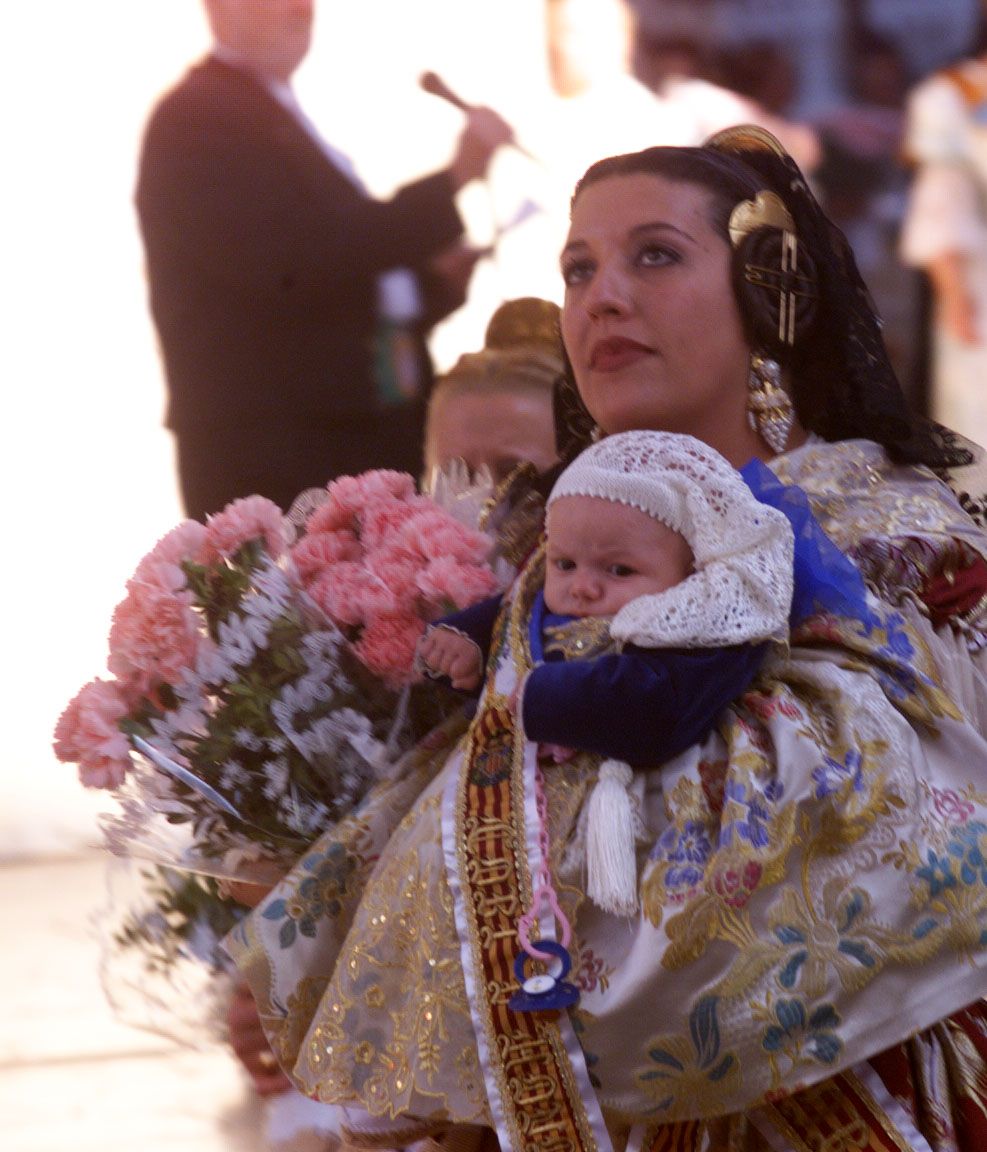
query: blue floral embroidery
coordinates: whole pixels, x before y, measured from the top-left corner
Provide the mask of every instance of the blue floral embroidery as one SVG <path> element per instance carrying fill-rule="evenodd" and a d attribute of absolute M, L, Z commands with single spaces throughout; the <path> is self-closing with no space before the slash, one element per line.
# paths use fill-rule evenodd
<path fill-rule="evenodd" d="M 849 749 L 841 762 L 829 756 L 824 756 L 824 764 L 812 770 L 812 778 L 816 785 L 816 798 L 820 799 L 841 791 L 847 782 L 851 782 L 853 792 L 861 792 L 864 786 L 862 768 L 862 756 L 858 749 Z"/>
<path fill-rule="evenodd" d="M 837 951 L 854 960 L 864 968 L 874 968 L 878 961 L 863 937 L 854 936 L 854 929 L 867 904 L 862 892 L 855 888 L 838 907 L 834 926 L 838 936 Z M 774 929 L 777 938 L 784 946 L 801 945 L 789 958 L 779 974 L 778 980 L 781 986 L 789 990 L 795 987 L 799 974 L 809 957 L 809 939 L 807 930 L 795 924 L 784 924 Z"/>
<path fill-rule="evenodd" d="M 720 846 L 725 847 L 733 843 L 734 832 L 754 848 L 766 848 L 770 841 L 767 825 L 771 817 L 771 811 L 768 805 L 776 802 L 783 795 L 783 788 L 778 782 L 770 781 L 762 793 L 752 789 L 749 797 L 745 785 L 735 780 L 727 780 L 724 791 L 724 800 L 746 809 L 744 817 L 724 822 L 719 835 Z"/>
<path fill-rule="evenodd" d="M 927 864 L 915 870 L 917 877 L 925 881 L 929 887 L 929 895 L 931 899 L 936 899 L 946 889 L 955 887 L 957 878 L 953 875 L 951 861 L 930 849 L 927 853 Z"/>
<path fill-rule="evenodd" d="M 310 854 L 302 863 L 302 867 L 311 874 L 303 879 L 298 886 L 296 895 L 290 899 L 279 898 L 272 901 L 262 911 L 263 918 L 273 921 L 284 920 L 278 932 L 282 949 L 290 948 L 298 935 L 314 939 L 317 933 L 317 922 L 323 918 L 335 918 L 341 911 L 344 898 L 349 894 L 349 886 L 358 861 L 341 843 L 331 843 L 324 852 Z"/>
<path fill-rule="evenodd" d="M 987 832 L 987 826 L 983 822 L 975 821 L 956 829 L 947 847 L 948 854 L 958 861 L 959 877 L 963 884 L 969 886 L 976 884 L 987 885 L 987 861 L 981 841 Z"/>
<path fill-rule="evenodd" d="M 915 653 L 915 649 L 907 632 L 903 616 L 898 613 L 889 613 L 881 622 L 886 633 L 885 643 L 876 649 L 876 655 L 884 659 L 888 666 L 875 668 L 878 681 L 890 700 L 902 701 L 916 693 L 920 678 L 912 663 Z M 928 683 L 924 675 L 921 680 Z"/>
<path fill-rule="evenodd" d="M 717 1016 L 718 998 L 713 995 L 698 1000 L 690 1015 L 690 1038 L 695 1057 L 694 1065 L 710 1083 L 718 1083 L 737 1069 L 737 1062 L 732 1052 L 721 1056 L 721 1038 Z M 644 1082 L 670 1082 L 670 1087 L 684 1076 L 688 1076 L 689 1068 L 684 1051 L 674 1052 L 674 1044 L 666 1047 L 657 1045 L 649 1049 L 648 1056 L 656 1067 L 638 1074 L 638 1080 Z M 666 1109 L 675 1099 L 675 1092 L 657 1101 L 656 1111 Z"/>
<path fill-rule="evenodd" d="M 930 898 L 935 899 L 946 890 L 954 888 L 961 883 L 968 887 L 978 884 L 987 886 L 987 858 L 981 841 L 987 834 L 987 825 L 979 820 L 954 828 L 944 856 L 930 849 L 926 854 L 927 864 L 916 870 L 916 875 L 928 884 Z"/>
<path fill-rule="evenodd" d="M 666 889 L 692 887 L 701 882 L 706 864 L 712 852 L 712 845 L 705 826 L 701 822 L 688 820 L 681 829 L 675 826 L 669 827 L 662 835 L 652 853 L 652 859 L 666 859 L 670 865 L 665 878 Z"/>
<path fill-rule="evenodd" d="M 769 1026 L 763 1034 L 762 1045 L 767 1052 L 783 1052 L 793 1047 L 807 1053 L 818 1062 L 829 1065 L 834 1064 L 844 1046 L 835 1032 L 841 1021 L 833 1006 L 825 1003 L 809 1014 L 804 1003 L 796 999 L 782 999 L 775 1004 L 774 1013 L 777 1023 Z"/>
<path fill-rule="evenodd" d="M 904 617 L 898 613 L 888 614 L 884 622 L 887 634 L 887 644 L 878 650 L 880 654 L 893 657 L 903 662 L 910 662 L 915 654 L 915 649 L 904 626 Z"/>

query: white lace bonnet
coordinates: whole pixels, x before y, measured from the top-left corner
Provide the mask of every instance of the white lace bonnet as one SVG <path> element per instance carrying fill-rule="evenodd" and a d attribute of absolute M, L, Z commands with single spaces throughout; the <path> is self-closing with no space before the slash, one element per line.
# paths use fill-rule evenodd
<path fill-rule="evenodd" d="M 654 431 L 635 431 L 608 436 L 583 451 L 561 474 L 548 498 L 548 506 L 563 496 L 591 496 L 636 507 L 686 537 L 695 558 L 695 570 L 681 583 L 661 593 L 639 597 L 620 609 L 610 625 L 613 639 L 650 648 L 732 645 L 785 636 L 793 591 L 793 533 L 785 514 L 758 501 L 737 471 L 717 452 L 692 436 Z"/>

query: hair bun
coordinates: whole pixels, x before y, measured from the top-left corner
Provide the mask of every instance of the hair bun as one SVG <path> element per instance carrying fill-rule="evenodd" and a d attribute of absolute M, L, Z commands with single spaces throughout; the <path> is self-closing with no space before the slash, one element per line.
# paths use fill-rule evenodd
<path fill-rule="evenodd" d="M 490 318 L 485 332 L 484 345 L 486 349 L 507 350 L 518 348 L 540 348 L 556 357 L 561 356 L 561 339 L 559 326 L 560 310 L 556 304 L 548 300 L 536 297 L 523 297 L 507 301 L 499 306 Z"/>

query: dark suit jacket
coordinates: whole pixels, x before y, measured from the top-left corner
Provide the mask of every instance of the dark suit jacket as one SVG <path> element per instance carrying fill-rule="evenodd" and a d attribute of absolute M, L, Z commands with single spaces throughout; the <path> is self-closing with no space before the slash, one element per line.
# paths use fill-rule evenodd
<path fill-rule="evenodd" d="M 388 202 L 377 202 L 358 191 L 293 116 L 254 77 L 210 57 L 195 68 L 157 105 L 146 128 L 135 198 L 146 251 L 151 307 L 164 358 L 169 394 L 168 424 L 178 431 L 232 421 L 262 423 L 281 419 L 329 421 L 371 417 L 379 407 L 372 371 L 377 275 L 391 266 L 415 266 L 463 233 L 448 173 L 441 172 L 405 187 Z"/>

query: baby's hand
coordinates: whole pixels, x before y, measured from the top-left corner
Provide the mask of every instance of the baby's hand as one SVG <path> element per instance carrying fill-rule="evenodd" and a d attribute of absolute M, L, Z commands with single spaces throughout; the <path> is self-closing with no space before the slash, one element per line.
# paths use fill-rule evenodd
<path fill-rule="evenodd" d="M 479 685 L 482 677 L 482 659 L 478 646 L 467 637 L 451 629 L 439 626 L 428 630 L 419 643 L 418 656 L 429 675 L 448 677 L 454 689 L 473 692 Z"/>

